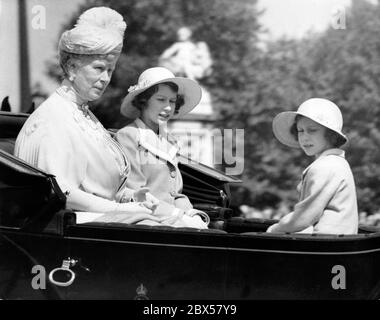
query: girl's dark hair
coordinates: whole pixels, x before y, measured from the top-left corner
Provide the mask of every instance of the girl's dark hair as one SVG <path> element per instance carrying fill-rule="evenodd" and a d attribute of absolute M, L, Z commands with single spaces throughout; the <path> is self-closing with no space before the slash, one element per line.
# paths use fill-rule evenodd
<path fill-rule="evenodd" d="M 148 100 L 158 91 L 159 87 L 160 84 L 166 85 L 170 87 L 173 91 L 177 93 L 174 115 L 178 114 L 180 109 L 184 104 L 185 103 L 183 95 L 178 94 L 178 85 L 172 82 L 163 82 L 155 85 L 142 92 L 135 97 L 132 101 L 131 104 L 139 110 L 142 111 L 147 105 Z"/>
<path fill-rule="evenodd" d="M 325 136 L 326 138 L 334 148 L 338 148 L 346 143 L 346 141 L 342 136 L 330 129 L 326 127 Z M 295 119 L 293 124 L 290 129 L 290 132 L 294 138 L 298 141 L 298 139 L 297 122 L 301 119 L 300 118 L 304 116 L 298 115 L 297 115 Z"/>
<path fill-rule="evenodd" d="M 336 148 L 340 147 L 346 143 L 346 140 L 340 135 L 332 130 L 331 130 L 327 128 L 325 135 L 327 140 L 331 143 L 332 146 Z"/>

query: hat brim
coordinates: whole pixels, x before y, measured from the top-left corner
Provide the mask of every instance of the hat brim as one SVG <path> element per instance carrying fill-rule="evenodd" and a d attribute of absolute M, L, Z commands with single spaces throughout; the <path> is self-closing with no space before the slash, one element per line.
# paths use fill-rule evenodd
<path fill-rule="evenodd" d="M 192 110 L 198 105 L 200 101 L 202 96 L 202 92 L 201 88 L 197 82 L 188 78 L 180 77 L 175 77 L 173 78 L 168 78 L 155 82 L 150 85 L 146 87 L 129 92 L 123 101 L 120 111 L 123 115 L 129 119 L 137 119 L 140 115 L 140 111 L 135 107 L 132 104 L 133 99 L 138 95 L 153 86 L 158 84 L 167 82 L 171 82 L 175 83 L 178 87 L 178 94 L 182 95 L 184 99 L 184 104 L 179 109 L 178 114 L 173 115 L 173 119 L 179 118 L 184 115 L 188 113 Z"/>
<path fill-rule="evenodd" d="M 298 113 L 296 112 L 286 111 L 288 112 L 283 112 L 277 115 L 273 120 L 272 125 L 272 129 L 275 136 L 281 143 L 290 147 L 295 148 L 300 148 L 299 144 L 295 137 L 291 133 L 291 128 L 295 121 L 295 119 Z"/>
<path fill-rule="evenodd" d="M 344 144 L 347 143 L 348 139 L 345 135 L 338 131 L 333 128 L 329 127 L 322 123 L 303 114 L 298 112 L 287 111 L 279 114 L 273 119 L 272 125 L 272 129 L 275 136 L 281 143 L 290 147 L 295 148 L 300 148 L 299 143 L 295 137 L 291 132 L 291 128 L 295 122 L 296 115 L 300 115 L 310 119 L 327 128 L 335 132 L 345 140 Z"/>

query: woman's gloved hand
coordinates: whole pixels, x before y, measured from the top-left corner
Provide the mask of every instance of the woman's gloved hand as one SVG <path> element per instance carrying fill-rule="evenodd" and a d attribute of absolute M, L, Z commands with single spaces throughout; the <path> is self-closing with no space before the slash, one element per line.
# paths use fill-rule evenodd
<path fill-rule="evenodd" d="M 200 210 L 196 209 L 190 209 L 186 211 L 185 210 L 185 215 L 192 217 L 199 216 L 204 223 L 208 226 L 210 222 L 210 219 L 208 215 L 204 212 Z"/>
<path fill-rule="evenodd" d="M 190 215 L 184 215 L 182 219 L 188 228 L 189 227 L 200 229 L 208 229 L 208 223 L 205 222 L 200 215 L 188 216 Z"/>

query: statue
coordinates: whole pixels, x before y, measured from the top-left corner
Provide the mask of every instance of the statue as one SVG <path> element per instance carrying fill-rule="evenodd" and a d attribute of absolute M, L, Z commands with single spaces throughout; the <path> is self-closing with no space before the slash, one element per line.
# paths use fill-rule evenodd
<path fill-rule="evenodd" d="M 206 43 L 202 41 L 195 43 L 191 40 L 192 32 L 189 27 L 181 27 L 177 32 L 178 41 L 172 45 L 162 53 L 159 59 L 159 65 L 167 68 L 178 76 L 184 76 L 194 80 L 200 79 L 211 74 L 211 69 L 212 61 L 208 47 Z"/>
<path fill-rule="evenodd" d="M 214 166 L 213 161 L 213 144 L 211 132 L 213 126 L 214 116 L 211 95 L 205 87 L 201 86 L 202 92 L 202 97 L 200 103 L 189 113 L 186 126 L 178 120 L 170 122 L 170 129 L 173 135 L 177 137 L 179 144 L 182 145 L 181 154 L 195 161 L 201 162 L 210 166 Z M 159 58 L 159 66 L 165 67 L 171 71 L 177 76 L 186 77 L 196 81 L 210 75 L 212 71 L 211 67 L 213 63 L 208 46 L 205 41 L 195 42 L 191 39 L 192 33 L 189 27 L 183 26 L 177 32 L 178 41 L 165 50 Z"/>

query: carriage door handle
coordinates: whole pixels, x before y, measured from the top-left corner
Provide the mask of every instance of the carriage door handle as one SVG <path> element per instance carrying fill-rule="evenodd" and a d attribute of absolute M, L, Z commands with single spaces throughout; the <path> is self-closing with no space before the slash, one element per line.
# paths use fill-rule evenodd
<path fill-rule="evenodd" d="M 77 266 L 90 273 L 90 269 L 86 267 L 82 264 L 80 259 L 73 259 L 69 257 L 65 259 L 64 259 L 61 267 L 53 269 L 49 274 L 49 281 L 54 284 L 58 286 L 65 287 L 69 286 L 74 282 L 76 275 L 70 268 L 73 267 Z M 63 276 L 65 281 L 59 280 L 58 279 Z"/>

